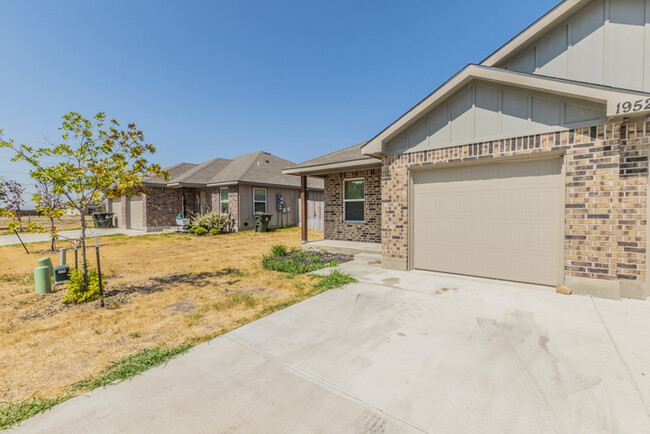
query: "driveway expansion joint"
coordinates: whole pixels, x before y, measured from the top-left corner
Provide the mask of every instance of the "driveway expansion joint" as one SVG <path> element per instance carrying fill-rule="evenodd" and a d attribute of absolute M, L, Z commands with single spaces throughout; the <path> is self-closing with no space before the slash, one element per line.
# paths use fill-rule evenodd
<path fill-rule="evenodd" d="M 287 363 L 280 359 L 267 353 L 258 350 L 242 342 L 240 342 L 227 334 L 222 336 L 230 341 L 247 349 L 265 358 L 275 362 L 295 373 L 301 377 L 313 383 L 339 394 L 344 395 L 362 404 L 388 415 L 413 428 L 428 434 L 429 431 L 417 425 L 390 411 L 362 399 L 348 391 L 312 373 L 310 373 Z"/>

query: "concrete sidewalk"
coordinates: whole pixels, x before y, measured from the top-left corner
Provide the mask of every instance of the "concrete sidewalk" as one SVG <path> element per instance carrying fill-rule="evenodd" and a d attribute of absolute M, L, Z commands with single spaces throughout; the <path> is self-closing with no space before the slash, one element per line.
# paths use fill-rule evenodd
<path fill-rule="evenodd" d="M 183 356 L 124 383 L 103 388 L 64 403 L 23 423 L 18 432 L 91 432 L 269 432 L 286 433 L 321 432 L 548 433 L 650 433 L 650 305 L 649 301 L 592 299 L 586 296 L 564 296 L 539 288 L 429 274 L 380 270 L 371 258 L 365 263 L 350 263 L 361 282 L 324 293 L 199 346 Z"/>
<path fill-rule="evenodd" d="M 122 234 L 131 237 L 137 236 L 150 235 L 164 232 L 148 232 L 136 230 L 115 228 L 103 229 L 88 228 L 86 231 L 88 237 L 113 235 L 118 234 Z M 40 234 L 24 233 L 26 234 L 20 234 L 20 237 L 25 244 L 31 243 L 46 242 L 50 241 L 50 237 L 48 233 Z M 20 244 L 20 241 L 16 235 L 4 235 L 0 237 L 0 246 L 16 245 Z M 81 230 L 68 230 L 62 231 L 59 234 L 61 240 L 70 239 L 78 239 L 81 234 Z"/>

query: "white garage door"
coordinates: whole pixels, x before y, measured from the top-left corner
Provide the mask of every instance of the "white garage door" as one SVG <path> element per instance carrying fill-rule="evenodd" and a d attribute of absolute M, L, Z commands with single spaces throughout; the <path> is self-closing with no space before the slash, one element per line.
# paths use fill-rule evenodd
<path fill-rule="evenodd" d="M 564 186 L 562 174 L 562 159 L 490 164 L 418 171 L 413 173 L 413 268 L 525 282 L 554 285 L 559 283 L 561 252 L 562 211 Z"/>
<path fill-rule="evenodd" d="M 143 203 L 141 197 L 137 196 L 138 197 L 131 197 L 129 200 L 129 221 L 130 223 L 129 228 L 134 229 L 143 229 Z"/>

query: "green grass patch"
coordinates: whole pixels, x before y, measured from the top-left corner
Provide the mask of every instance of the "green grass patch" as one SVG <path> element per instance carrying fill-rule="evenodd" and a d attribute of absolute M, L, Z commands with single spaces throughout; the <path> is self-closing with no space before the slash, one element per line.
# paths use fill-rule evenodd
<path fill-rule="evenodd" d="M 305 251 L 294 248 L 290 249 L 283 245 L 276 245 L 271 248 L 270 253 L 262 258 L 262 264 L 263 268 L 274 271 L 278 271 L 293 274 L 302 274 L 312 272 L 327 267 L 333 267 L 338 266 L 338 261 L 326 252 L 321 252 Z"/>
<path fill-rule="evenodd" d="M 343 286 L 347 284 L 354 283 L 358 283 L 357 279 L 346 273 L 342 273 L 337 270 L 333 270 L 329 275 L 325 276 L 316 276 L 320 280 L 315 284 L 310 292 L 320 293 L 325 291 Z"/>
<path fill-rule="evenodd" d="M 165 363 L 176 356 L 184 353 L 192 347 L 190 343 L 185 343 L 173 348 L 165 348 L 159 346 L 142 350 L 134 354 L 112 363 L 108 366 L 102 374 L 96 377 L 82 380 L 70 386 L 70 390 L 75 391 L 87 391 L 116 382 L 120 382 L 133 377 L 152 368 Z"/>
<path fill-rule="evenodd" d="M 0 404 L 0 429 L 7 429 L 14 425 L 39 413 L 49 409 L 58 404 L 70 398 L 70 396 L 63 396 L 52 399 L 43 399 L 36 397 L 17 403 L 12 403 L 12 402 Z"/>

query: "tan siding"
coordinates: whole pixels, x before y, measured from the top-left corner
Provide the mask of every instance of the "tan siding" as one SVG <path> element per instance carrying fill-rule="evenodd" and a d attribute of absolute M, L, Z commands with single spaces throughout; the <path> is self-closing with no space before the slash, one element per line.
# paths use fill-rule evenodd
<path fill-rule="evenodd" d="M 494 66 L 512 70 L 618 87 L 646 91 L 650 90 L 650 43 L 650 26 L 649 1 L 645 0 L 594 0 L 567 19 L 547 32 L 513 57 Z"/>

